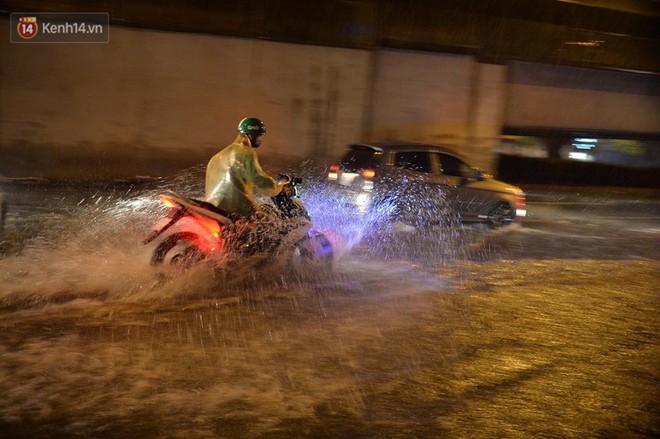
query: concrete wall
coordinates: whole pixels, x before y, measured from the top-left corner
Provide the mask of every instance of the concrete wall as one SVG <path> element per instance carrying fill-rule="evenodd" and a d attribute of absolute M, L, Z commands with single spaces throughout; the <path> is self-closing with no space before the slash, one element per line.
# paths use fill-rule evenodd
<path fill-rule="evenodd" d="M 511 65 L 509 81 L 510 82 L 509 97 L 504 121 L 506 125 L 522 127 L 577 128 L 575 129 L 652 133 L 660 133 L 660 82 L 658 77 L 628 72 L 608 71 L 562 66 L 557 66 L 518 62 Z"/>
<path fill-rule="evenodd" d="M 9 38 L 0 40 L 0 176 L 85 177 L 91 178 L 165 175 L 190 166 L 204 164 L 213 153 L 233 140 L 237 123 L 244 115 L 264 118 L 269 130 L 260 151 L 265 167 L 273 173 L 279 164 L 296 164 L 309 157 L 321 163 L 336 160 L 348 143 L 369 140 L 406 140 L 432 142 L 454 147 L 482 168 L 493 172 L 496 158 L 491 149 L 498 143 L 502 125 L 589 128 L 659 132 L 657 78 L 575 69 L 516 63 L 507 66 L 478 63 L 472 56 L 393 50 L 359 50 L 279 43 L 270 41 L 111 27 L 109 44 L 9 44 Z M 9 35 L 8 20 L 0 20 L 0 35 Z"/>
<path fill-rule="evenodd" d="M 294 162 L 305 158 L 334 156 L 334 145 L 344 145 L 360 137 L 364 119 L 369 77 L 370 52 L 191 34 L 172 33 L 111 27 L 110 44 L 10 44 L 6 38 L 0 42 L 0 175 L 85 176 L 122 176 L 159 174 L 206 161 L 213 152 L 234 140 L 238 121 L 245 116 L 256 116 L 265 119 L 269 131 L 263 142 L 261 154 L 279 161 Z M 7 20 L 0 23 L 0 34 L 9 35 Z"/>
<path fill-rule="evenodd" d="M 370 121 L 371 128 L 370 137 L 374 139 L 408 140 L 441 144 L 455 148 L 477 165 L 488 170 L 495 169 L 494 156 L 491 150 L 498 142 L 503 118 L 507 68 L 503 66 L 478 63 L 472 56 L 419 52 L 382 50 L 378 52 L 375 66 L 375 83 L 372 101 L 373 109 Z"/>
<path fill-rule="evenodd" d="M 463 144 L 470 103 L 471 74 L 474 62 L 470 56 L 449 55 L 419 52 L 389 51 L 384 50 L 377 53 L 371 124 L 372 128 L 371 137 L 379 139 L 409 139 L 415 141 L 430 141 L 458 145 Z"/>
<path fill-rule="evenodd" d="M 468 139 L 466 145 L 466 154 L 481 168 L 494 173 L 497 166 L 497 156 L 492 151 L 499 145 L 500 141 L 508 88 L 507 83 L 508 68 L 502 65 L 484 64 L 477 63 L 474 78 L 473 115 L 468 124 Z"/>

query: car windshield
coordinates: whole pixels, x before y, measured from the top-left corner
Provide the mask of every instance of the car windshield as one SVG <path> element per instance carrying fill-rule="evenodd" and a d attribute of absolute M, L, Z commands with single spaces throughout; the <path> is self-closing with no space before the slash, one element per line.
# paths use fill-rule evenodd
<path fill-rule="evenodd" d="M 373 149 L 367 147 L 353 146 L 339 161 L 342 170 L 346 172 L 356 172 L 362 169 L 372 168 L 374 164 L 374 158 L 377 152 Z"/>

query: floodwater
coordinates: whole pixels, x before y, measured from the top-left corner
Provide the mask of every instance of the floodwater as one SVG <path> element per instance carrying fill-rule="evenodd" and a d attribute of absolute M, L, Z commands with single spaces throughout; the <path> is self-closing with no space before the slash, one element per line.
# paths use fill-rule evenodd
<path fill-rule="evenodd" d="M 523 225 L 495 231 L 451 222 L 420 234 L 393 230 L 376 238 L 368 232 L 385 224 L 377 217 L 348 222 L 337 207 L 323 211 L 329 202 L 305 193 L 314 219 L 333 237 L 337 251 L 334 270 L 300 276 L 266 270 L 219 271 L 206 264 L 176 276 L 159 276 L 148 263 L 150 249 L 138 244 L 161 213 L 152 190 L 134 191 L 124 187 L 83 193 L 68 188 L 46 189 L 33 196 L 51 195 L 45 206 L 10 206 L 5 228 L 4 255 L 0 259 L 0 438 L 292 438 L 657 437 L 660 433 L 658 394 L 660 374 L 658 292 L 660 219 L 657 200 L 543 199 L 529 202 L 529 220 Z"/>

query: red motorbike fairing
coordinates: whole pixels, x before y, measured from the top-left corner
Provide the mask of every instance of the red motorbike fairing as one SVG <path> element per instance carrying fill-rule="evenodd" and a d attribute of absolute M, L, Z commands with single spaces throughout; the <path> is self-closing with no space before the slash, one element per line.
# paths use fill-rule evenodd
<path fill-rule="evenodd" d="M 319 232 L 309 235 L 312 230 L 312 222 L 304 205 L 296 197 L 295 185 L 302 180 L 290 178 L 287 190 L 272 199 L 274 205 L 263 205 L 269 217 L 267 235 L 260 235 L 258 224 L 251 233 L 236 233 L 235 227 L 223 232 L 224 228 L 234 223 L 230 218 L 221 211 L 206 202 L 183 197 L 173 192 L 167 192 L 160 195 L 162 202 L 169 208 L 166 216 L 158 222 L 144 242 L 146 244 L 160 238 L 152 255 L 151 264 L 155 266 L 167 262 L 182 267 L 187 267 L 209 257 L 215 253 L 231 253 L 231 257 L 248 257 L 253 254 L 266 253 L 300 255 L 305 259 L 318 262 L 329 267 L 332 262 L 332 245 L 323 234 Z M 212 260 L 222 264 L 225 258 L 216 257 Z M 227 238 L 231 241 L 236 240 L 229 245 Z"/>

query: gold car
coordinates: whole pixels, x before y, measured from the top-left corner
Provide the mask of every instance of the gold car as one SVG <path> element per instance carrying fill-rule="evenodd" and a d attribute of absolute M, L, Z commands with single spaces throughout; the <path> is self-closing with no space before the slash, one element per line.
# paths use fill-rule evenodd
<path fill-rule="evenodd" d="M 352 144 L 336 165 L 331 166 L 326 178 L 347 195 L 348 202 L 364 213 L 384 202 L 391 200 L 391 195 L 406 186 L 417 195 L 416 202 L 408 203 L 408 212 L 419 213 L 435 202 L 448 204 L 463 222 L 485 222 L 495 227 L 515 222 L 526 216 L 526 198 L 522 188 L 496 180 L 468 163 L 465 159 L 449 149 L 429 144 L 396 142 L 398 143 L 385 143 Z"/>

